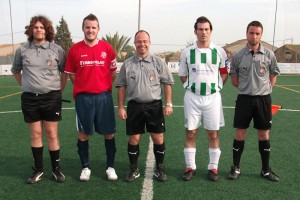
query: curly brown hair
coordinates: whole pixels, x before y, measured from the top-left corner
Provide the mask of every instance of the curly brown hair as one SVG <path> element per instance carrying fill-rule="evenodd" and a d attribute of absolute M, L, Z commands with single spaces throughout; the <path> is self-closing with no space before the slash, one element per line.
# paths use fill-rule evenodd
<path fill-rule="evenodd" d="M 32 17 L 29 25 L 24 28 L 26 29 L 24 33 L 28 36 L 28 41 L 33 41 L 33 31 L 34 27 L 37 22 L 41 22 L 45 28 L 46 40 L 50 42 L 53 42 L 55 33 L 54 30 L 52 23 L 47 17 L 40 15 Z"/>

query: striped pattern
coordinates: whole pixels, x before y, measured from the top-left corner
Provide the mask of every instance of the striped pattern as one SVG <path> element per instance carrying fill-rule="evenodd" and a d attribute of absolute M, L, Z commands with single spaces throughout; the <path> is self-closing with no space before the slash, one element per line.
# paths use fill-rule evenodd
<path fill-rule="evenodd" d="M 184 85 L 185 89 L 192 91 L 192 92 L 203 96 L 212 94 L 217 92 L 221 90 L 223 86 L 222 80 L 220 74 L 220 67 L 225 67 L 225 61 L 227 58 L 225 51 L 219 47 L 213 45 L 208 48 L 204 49 L 200 49 L 195 47 L 195 45 L 187 48 L 182 54 L 181 59 L 179 73 L 181 77 L 183 73 L 187 76 L 187 80 Z M 225 52 L 219 52 L 223 50 Z"/>

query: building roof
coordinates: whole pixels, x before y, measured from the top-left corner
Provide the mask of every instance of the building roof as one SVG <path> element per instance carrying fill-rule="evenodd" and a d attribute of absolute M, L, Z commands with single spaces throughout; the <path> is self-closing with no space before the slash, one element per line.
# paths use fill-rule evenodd
<path fill-rule="evenodd" d="M 0 44 L 0 56 L 4 56 L 13 55 L 17 48 L 18 48 L 22 45 L 20 44 L 13 44 L 15 45 L 7 44 Z"/>
<path fill-rule="evenodd" d="M 244 48 L 247 42 L 247 39 L 243 39 L 241 40 L 237 40 L 237 41 L 230 44 L 228 44 L 222 47 L 225 49 L 230 52 L 234 54 L 236 52 L 237 52 L 243 48 Z M 261 40 L 262 45 L 267 48 L 273 51 L 274 51 L 278 48 L 266 42 L 262 41 Z"/>
<path fill-rule="evenodd" d="M 284 47 L 290 50 L 295 52 L 300 53 L 300 45 L 298 44 L 287 44 L 282 47 Z"/>

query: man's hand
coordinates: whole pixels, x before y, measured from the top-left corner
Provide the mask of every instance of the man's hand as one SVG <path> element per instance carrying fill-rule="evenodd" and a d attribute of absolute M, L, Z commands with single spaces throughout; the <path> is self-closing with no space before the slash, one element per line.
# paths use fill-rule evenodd
<path fill-rule="evenodd" d="M 121 120 L 123 120 L 127 119 L 127 113 L 124 107 L 122 108 L 118 108 L 118 115 Z"/>
<path fill-rule="evenodd" d="M 166 105 L 164 108 L 164 114 L 165 116 L 169 116 L 173 114 L 173 110 L 172 106 L 170 106 Z"/>

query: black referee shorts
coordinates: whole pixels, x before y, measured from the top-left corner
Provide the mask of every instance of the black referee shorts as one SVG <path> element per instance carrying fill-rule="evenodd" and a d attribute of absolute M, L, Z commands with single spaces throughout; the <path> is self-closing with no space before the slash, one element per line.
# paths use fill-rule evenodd
<path fill-rule="evenodd" d="M 272 123 L 271 102 L 271 96 L 269 95 L 260 96 L 238 95 L 236 102 L 234 120 L 234 128 L 247 129 L 249 126 L 252 119 L 254 124 L 254 128 L 258 130 L 270 130 L 271 128 Z"/>
<path fill-rule="evenodd" d="M 44 94 L 37 94 L 33 93 L 25 92 L 21 95 L 21 105 L 25 122 L 30 123 L 43 120 L 48 121 L 59 121 L 62 119 L 61 114 L 61 109 L 62 105 L 61 98 L 61 93 L 58 89 L 58 91 L 52 91 L 48 93 Z"/>
<path fill-rule="evenodd" d="M 132 135 L 140 133 L 145 133 L 145 125 L 146 127 L 147 132 L 154 133 L 161 133 L 165 132 L 165 121 L 163 113 L 162 101 L 160 100 L 156 100 L 148 103 L 140 103 L 133 101 L 129 101 L 127 106 L 127 110 L 126 129 L 127 135 Z"/>

